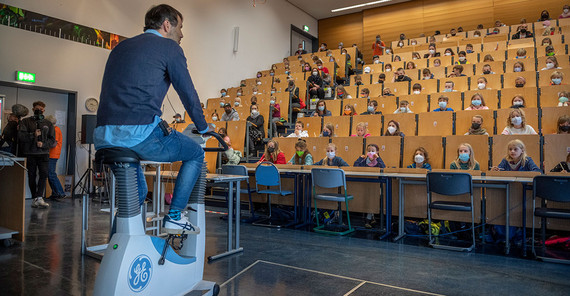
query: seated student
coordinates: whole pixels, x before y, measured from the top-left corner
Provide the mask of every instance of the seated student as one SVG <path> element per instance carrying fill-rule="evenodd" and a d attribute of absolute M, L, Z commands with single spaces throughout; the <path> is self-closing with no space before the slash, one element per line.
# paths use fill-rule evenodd
<path fill-rule="evenodd" d="M 523 96 L 521 95 L 515 95 L 511 101 L 512 105 L 510 108 L 512 109 L 513 108 L 519 109 L 517 108 L 525 108 L 525 100 Z"/>
<path fill-rule="evenodd" d="M 494 60 L 493 56 L 489 54 L 488 54 L 484 56 L 483 62 L 493 62 Z"/>
<path fill-rule="evenodd" d="M 411 78 L 405 75 L 405 72 L 403 68 L 398 68 L 394 75 L 392 83 L 393 82 L 401 82 L 406 81 L 410 82 L 412 81 Z"/>
<path fill-rule="evenodd" d="M 552 56 L 550 56 L 546 58 L 545 63 L 545 67 L 541 69 L 541 71 L 545 70 L 558 69 L 562 69 L 559 65 L 556 57 Z"/>
<path fill-rule="evenodd" d="M 406 63 L 406 68 L 407 70 L 411 70 L 416 69 L 416 66 L 414 62 L 410 61 Z"/>
<path fill-rule="evenodd" d="M 552 40 L 549 38 L 544 38 L 541 43 L 541 46 L 544 46 L 542 47 L 552 45 Z"/>
<path fill-rule="evenodd" d="M 405 136 L 403 132 L 400 131 L 400 125 L 397 121 L 393 120 L 391 120 L 388 122 L 388 126 L 385 133 L 384 132 L 384 136 L 399 136 L 403 137 Z"/>
<path fill-rule="evenodd" d="M 454 54 L 453 50 L 450 48 L 446 48 L 444 52 L 444 55 L 447 56 L 453 56 Z"/>
<path fill-rule="evenodd" d="M 516 53 L 516 57 L 514 58 L 519 59 L 525 59 L 526 57 L 527 51 L 523 48 L 519 48 Z"/>
<path fill-rule="evenodd" d="M 355 81 L 355 85 L 363 85 L 362 79 L 361 75 L 356 75 L 354 79 Z"/>
<path fill-rule="evenodd" d="M 540 172 L 540 168 L 535 164 L 531 157 L 527 156 L 526 152 L 526 148 L 523 142 L 518 139 L 510 141 L 507 145 L 507 155 L 502 160 L 499 165 L 491 168 L 492 171 L 535 171 Z"/>
<path fill-rule="evenodd" d="M 520 28 L 517 33 L 513 34 L 511 37 L 511 39 L 521 39 L 528 38 L 532 38 L 535 36 L 529 31 L 528 30 L 528 26 L 527 24 L 523 24 L 518 28 Z"/>
<path fill-rule="evenodd" d="M 220 120 L 218 119 L 220 118 L 216 110 L 214 110 L 214 111 L 211 115 L 211 120 L 215 122 Z"/>
<path fill-rule="evenodd" d="M 307 72 L 311 73 L 311 65 L 308 63 L 304 63 L 302 66 L 303 72 Z"/>
<path fill-rule="evenodd" d="M 288 163 L 290 164 L 301 165 L 311 165 L 313 164 L 313 160 L 312 156 L 307 147 L 306 141 L 303 139 L 299 139 L 295 144 L 295 148 L 296 152 L 295 154 Z"/>
<path fill-rule="evenodd" d="M 384 72 L 391 72 L 392 70 L 392 65 L 389 63 L 387 63 L 384 67 Z"/>
<path fill-rule="evenodd" d="M 392 61 L 397 62 L 402 61 L 400 56 L 399 55 L 395 55 L 394 58 L 394 60 Z"/>
<path fill-rule="evenodd" d="M 173 116 L 174 119 L 172 123 L 172 124 L 181 123 L 185 123 L 185 120 L 183 119 L 181 114 L 177 113 Z"/>
<path fill-rule="evenodd" d="M 221 121 L 239 121 L 239 116 L 238 112 L 233 109 L 229 103 L 225 103 L 224 108 L 225 113 L 221 115 Z"/>
<path fill-rule="evenodd" d="M 443 95 L 442 95 L 438 98 L 438 102 L 439 108 L 433 110 L 433 112 L 448 111 L 455 111 L 451 108 L 447 107 L 447 106 L 449 99 L 447 96 Z"/>
<path fill-rule="evenodd" d="M 261 78 L 263 76 L 261 71 L 258 71 L 256 76 L 257 78 Z"/>
<path fill-rule="evenodd" d="M 242 107 L 241 100 L 241 98 L 240 97 L 236 97 L 234 100 L 234 107 Z"/>
<path fill-rule="evenodd" d="M 229 97 L 228 93 L 227 95 L 227 91 L 226 89 L 222 89 L 220 90 L 221 98 L 225 97 Z"/>
<path fill-rule="evenodd" d="M 471 44 L 467 44 L 466 46 L 466 50 L 465 50 L 467 54 L 474 53 L 474 46 Z"/>
<path fill-rule="evenodd" d="M 329 143 L 326 148 L 326 157 L 315 163 L 313 164 L 315 165 L 334 166 L 338 167 L 343 166 L 349 166 L 341 157 L 337 156 L 336 155 L 337 148 L 335 144 L 333 143 Z"/>
<path fill-rule="evenodd" d="M 412 160 L 412 164 L 408 165 L 407 168 L 419 168 L 426 169 L 430 171 L 432 169 L 430 164 L 428 163 L 429 159 L 427 151 L 424 147 L 419 147 L 415 150 L 414 155 Z"/>
<path fill-rule="evenodd" d="M 481 37 L 481 31 L 478 30 L 483 29 L 483 27 L 481 23 L 480 26 L 481 24 L 481 28 L 478 27 L 476 31 L 473 33 L 473 37 L 475 37 L 476 38 Z"/>
<path fill-rule="evenodd" d="M 224 151 L 222 155 L 222 164 L 234 165 L 238 165 L 240 163 L 241 159 L 243 156 L 241 151 L 235 150 L 233 148 L 229 139 L 230 138 L 226 136 L 224 137 L 223 138 L 224 142 L 228 145 L 228 150 Z"/>
<path fill-rule="evenodd" d="M 570 173 L 570 153 L 568 153 L 566 159 L 566 161 L 562 161 L 555 166 L 555 167 L 550 170 L 550 172 L 557 172 Z"/>
<path fill-rule="evenodd" d="M 470 64 L 470 63 L 466 58 L 466 52 L 464 51 L 460 51 L 458 54 L 458 60 L 454 63 L 457 65 Z"/>
<path fill-rule="evenodd" d="M 519 76 L 515 78 L 515 87 L 518 88 L 523 88 L 526 84 L 526 79 L 523 77 Z"/>
<path fill-rule="evenodd" d="M 477 80 L 478 86 L 477 84 L 478 89 L 483 90 L 487 89 L 491 89 L 492 88 L 488 88 L 487 85 L 488 82 L 486 78 L 484 77 L 479 77 Z"/>
<path fill-rule="evenodd" d="M 394 96 L 394 93 L 393 95 L 389 87 L 385 87 L 383 90 L 383 96 Z"/>
<path fill-rule="evenodd" d="M 481 94 L 477 93 L 475 93 L 471 98 L 471 105 L 464 110 L 487 110 L 490 108 L 488 107 L 487 107 L 483 98 Z"/>
<path fill-rule="evenodd" d="M 473 149 L 471 145 L 467 143 L 463 143 L 458 146 L 457 154 L 458 155 L 457 159 L 453 161 L 450 165 L 450 169 L 473 170 L 480 170 L 479 163 L 475 160 L 474 153 Z"/>
<path fill-rule="evenodd" d="M 384 83 L 386 78 L 386 75 L 384 73 L 380 73 L 382 74 L 379 74 L 377 83 L 380 84 Z"/>
<path fill-rule="evenodd" d="M 496 73 L 492 71 L 492 67 L 488 64 L 485 64 L 482 69 L 482 71 L 484 75 L 491 74 L 496 74 Z"/>
<path fill-rule="evenodd" d="M 424 58 L 428 58 L 439 57 L 440 55 L 440 53 L 438 52 L 436 52 L 436 44 L 434 43 L 430 43 L 428 49 L 428 54 L 427 52 L 424 56 Z"/>
<path fill-rule="evenodd" d="M 489 135 L 486 129 L 482 128 L 483 118 L 483 117 L 479 115 L 475 115 L 472 119 L 472 124 L 468 132 L 467 132 L 463 135 Z"/>
<path fill-rule="evenodd" d="M 279 148 L 278 142 L 272 139 L 267 143 L 265 152 L 257 163 L 260 163 L 266 161 L 270 162 L 274 164 L 286 164 L 286 159 L 284 154 Z"/>
<path fill-rule="evenodd" d="M 558 93 L 558 100 L 559 102 L 557 106 L 570 106 L 569 102 L 570 92 L 568 91 L 562 91 Z"/>
<path fill-rule="evenodd" d="M 343 114 L 341 115 L 345 116 L 349 116 L 358 115 L 355 110 L 354 106 L 350 104 L 347 104 L 344 108 Z"/>
<path fill-rule="evenodd" d="M 553 71 L 550 77 L 551 81 L 549 85 L 561 85 L 562 83 L 562 82 L 564 75 L 565 74 L 559 71 Z"/>
<path fill-rule="evenodd" d="M 570 115 L 563 115 L 559 117 L 557 123 L 557 134 L 570 134 Z"/>
<path fill-rule="evenodd" d="M 327 89 L 329 89 L 331 87 L 332 83 L 332 77 L 327 73 L 323 73 L 322 79 L 323 81 L 323 88 L 326 95 Z"/>
<path fill-rule="evenodd" d="M 452 81 L 446 81 L 444 85 L 444 89 L 443 92 L 455 92 L 458 90 L 454 90 L 454 82 Z"/>
<path fill-rule="evenodd" d="M 361 156 L 356 159 L 353 166 L 356 167 L 374 167 L 385 168 L 385 165 L 379 154 L 379 149 L 378 145 L 374 144 L 368 144 L 366 150 L 367 148 L 367 154 Z"/>
<path fill-rule="evenodd" d="M 536 132 L 530 125 L 526 124 L 525 114 L 522 108 L 515 109 L 511 109 L 509 115 L 507 119 L 507 125 L 502 132 L 503 135 L 526 134 L 537 134 Z"/>
<path fill-rule="evenodd" d="M 415 83 L 412 88 L 412 93 L 415 94 L 421 94 L 422 87 L 421 84 L 417 83 Z"/>
<path fill-rule="evenodd" d="M 430 70 L 427 68 L 426 68 L 422 70 L 422 79 L 425 80 L 434 79 L 434 74 L 432 74 Z"/>
<path fill-rule="evenodd" d="M 250 99 L 250 105 L 256 105 L 258 100 L 257 101 L 257 97 L 256 96 L 252 96 Z"/>
<path fill-rule="evenodd" d="M 278 92 L 276 87 L 272 87 L 270 93 L 272 95 L 274 95 Z"/>
<path fill-rule="evenodd" d="M 382 113 L 381 111 L 377 111 L 378 103 L 376 100 L 370 100 L 369 104 L 368 102 L 367 111 L 360 114 L 363 115 L 379 114 L 383 114 Z"/>
<path fill-rule="evenodd" d="M 409 108 L 409 102 L 406 100 L 401 100 L 399 104 L 400 107 L 393 112 L 393 114 L 408 113 L 413 113 Z"/>
<path fill-rule="evenodd" d="M 295 131 L 286 137 L 299 137 L 297 138 L 305 137 L 309 137 L 308 132 L 305 130 L 303 130 L 304 126 L 303 122 L 299 121 L 298 120 L 295 124 Z"/>
<path fill-rule="evenodd" d="M 336 88 L 335 93 L 335 99 L 350 99 L 353 97 L 345 90 L 344 86 L 340 85 L 339 84 Z"/>
<path fill-rule="evenodd" d="M 319 71 L 321 71 L 323 73 L 329 74 L 329 70 L 328 68 L 323 66 L 323 62 L 319 59 L 316 61 L 316 65 Z"/>
<path fill-rule="evenodd" d="M 545 56 L 555 56 L 555 54 L 554 47 L 551 45 L 545 47 Z"/>
<path fill-rule="evenodd" d="M 226 103 L 226 99 L 225 98 L 221 98 L 220 101 L 220 107 L 223 108 Z M 230 100 L 229 98 L 228 101 Z"/>
<path fill-rule="evenodd" d="M 435 58 L 437 59 L 434 59 L 433 64 L 434 67 L 440 67 L 441 65 L 441 60 L 439 58 Z"/>
<path fill-rule="evenodd" d="M 518 61 L 513 64 L 513 72 L 524 72 L 525 70 L 525 68 L 524 63 L 523 63 L 519 61 Z"/>
<path fill-rule="evenodd" d="M 363 88 L 360 92 L 360 98 L 364 98 L 369 99 L 370 97 L 370 92 L 368 88 Z"/>
<path fill-rule="evenodd" d="M 334 125 L 330 123 L 326 123 L 323 128 L 321 134 L 320 133 L 319 137 L 335 137 L 337 136 L 334 131 Z"/>
<path fill-rule="evenodd" d="M 325 100 L 319 100 L 317 103 L 317 107 L 315 111 L 314 110 L 310 117 L 316 117 L 318 116 L 323 117 L 328 116 L 332 116 L 332 113 L 328 110 L 327 109 Z"/>
<path fill-rule="evenodd" d="M 373 58 L 373 64 L 379 64 L 381 63 L 379 59 L 379 56 L 378 55 L 374 55 Z"/>
<path fill-rule="evenodd" d="M 563 6 L 563 12 L 560 14 L 559 19 L 561 19 L 570 18 L 570 5 L 567 4 Z"/>
<path fill-rule="evenodd" d="M 356 136 L 365 138 L 371 136 L 368 132 L 367 128 L 368 126 L 368 124 L 364 122 L 359 122 L 356 126 L 356 134 L 351 135 L 351 136 L 356 137 Z"/>
<path fill-rule="evenodd" d="M 455 65 L 452 72 L 454 75 L 454 77 L 461 77 L 466 76 L 466 75 L 462 73 L 464 69 L 465 68 L 461 65 Z M 451 77 L 450 75 L 449 77 Z"/>

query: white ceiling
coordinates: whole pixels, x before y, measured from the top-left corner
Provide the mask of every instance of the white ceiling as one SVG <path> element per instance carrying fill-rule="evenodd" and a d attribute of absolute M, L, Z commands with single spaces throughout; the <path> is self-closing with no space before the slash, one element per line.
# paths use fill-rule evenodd
<path fill-rule="evenodd" d="M 356 8 L 333 13 L 331 10 L 344 7 L 366 3 L 375 1 L 373 0 L 285 0 L 288 2 L 309 14 L 317 20 L 348 14 L 359 12 L 363 10 L 373 8 L 390 5 L 398 3 L 412 1 L 410 0 L 393 0 L 373 5 Z"/>

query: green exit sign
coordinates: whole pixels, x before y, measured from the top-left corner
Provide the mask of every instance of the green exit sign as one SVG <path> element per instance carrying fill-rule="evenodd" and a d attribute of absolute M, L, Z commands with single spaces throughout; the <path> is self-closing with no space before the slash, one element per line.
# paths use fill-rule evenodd
<path fill-rule="evenodd" d="M 306 25 L 304 25 L 303 28 L 304 31 L 309 32 L 309 27 Z"/>
<path fill-rule="evenodd" d="M 16 80 L 18 81 L 30 83 L 35 83 L 36 79 L 36 75 L 35 73 L 31 73 L 19 71 L 17 71 L 16 74 Z"/>

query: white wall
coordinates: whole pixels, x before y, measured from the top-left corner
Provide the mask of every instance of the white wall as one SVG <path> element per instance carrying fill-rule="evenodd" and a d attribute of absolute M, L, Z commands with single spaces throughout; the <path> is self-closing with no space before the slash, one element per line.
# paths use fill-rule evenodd
<path fill-rule="evenodd" d="M 169 1 L 165 2 L 177 8 L 184 16 L 183 39 L 181 45 L 186 54 L 191 75 L 201 100 L 205 102 L 207 98 L 219 96 L 219 89 L 238 85 L 241 79 L 253 77 L 258 70 L 268 69 L 271 64 L 280 62 L 282 58 L 289 55 L 291 23 L 300 28 L 307 24 L 314 33 L 318 32 L 318 21 L 284 0 L 267 0 L 267 4 L 258 4 L 253 8 L 253 0 L 215 0 Z M 78 129 L 81 115 L 87 113 L 83 104 L 87 97 L 98 97 L 105 64 L 109 51 L 95 47 L 10 27 L 0 25 L 0 34 L 4 43 L 0 47 L 0 81 L 13 81 L 15 70 L 37 73 L 36 85 L 69 90 L 78 91 Z M 141 33 L 144 25 L 144 13 L 157 2 L 146 0 L 18 0 L 4 0 L 3 3 L 72 22 L 129 37 Z M 233 29 L 237 25 L 240 29 L 239 52 L 233 53 Z M 183 108 L 175 92 L 171 89 L 169 96 L 177 112 L 183 113 Z M 83 171 L 86 166 L 86 156 L 82 149 L 78 152 L 79 170 Z M 163 118 L 169 119 L 175 113 L 166 101 Z"/>

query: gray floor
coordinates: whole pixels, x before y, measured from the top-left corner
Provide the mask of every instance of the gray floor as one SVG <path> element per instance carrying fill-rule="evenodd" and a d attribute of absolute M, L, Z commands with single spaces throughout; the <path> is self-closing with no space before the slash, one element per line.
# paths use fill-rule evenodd
<path fill-rule="evenodd" d="M 241 244 L 245 250 L 242 254 L 218 260 L 205 266 L 205 280 L 215 281 L 221 285 L 220 295 L 415 295 L 424 294 L 467 295 L 568 295 L 570 284 L 568 277 L 570 267 L 524 259 L 476 253 L 466 254 L 397 243 L 346 237 L 333 237 L 297 230 L 264 228 L 243 224 Z M 27 232 L 26 243 L 8 248 L 0 247 L 0 295 L 91 295 L 99 264 L 97 260 L 80 256 L 81 204 L 77 201 L 66 200 L 62 202 L 52 202 L 52 208 L 45 210 L 27 208 L 26 217 Z M 223 251 L 225 247 L 225 221 L 221 220 L 219 214 L 207 214 L 207 256 L 214 255 Z M 97 211 L 98 203 L 94 203 L 91 214 L 90 244 L 103 243 L 107 236 L 106 215 Z"/>

